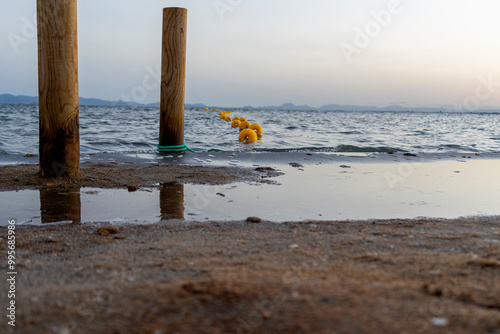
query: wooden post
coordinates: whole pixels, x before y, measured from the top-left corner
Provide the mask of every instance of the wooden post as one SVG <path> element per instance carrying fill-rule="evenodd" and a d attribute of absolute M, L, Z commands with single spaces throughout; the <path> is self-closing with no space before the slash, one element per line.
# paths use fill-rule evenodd
<path fill-rule="evenodd" d="M 185 92 L 186 58 L 187 11 L 185 8 L 164 8 L 163 13 L 162 63 L 161 91 L 160 106 L 160 128 L 159 145 L 164 147 L 184 145 L 184 114 Z"/>
<path fill-rule="evenodd" d="M 39 82 L 39 139 L 40 173 L 42 177 L 78 176 L 80 172 L 79 114 L 78 85 L 77 17 L 77 0 L 37 0 L 38 50 Z"/>

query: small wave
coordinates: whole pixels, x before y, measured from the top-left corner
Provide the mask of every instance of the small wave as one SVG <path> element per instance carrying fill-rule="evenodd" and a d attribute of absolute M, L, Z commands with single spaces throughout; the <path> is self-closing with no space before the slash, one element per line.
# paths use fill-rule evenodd
<path fill-rule="evenodd" d="M 417 136 L 417 137 L 421 136 L 425 136 L 429 135 L 429 132 L 425 130 L 416 130 L 418 131 L 414 131 L 411 133 L 406 134 L 406 136 Z"/>
<path fill-rule="evenodd" d="M 271 152 L 275 153 L 286 152 L 296 153 L 305 152 L 312 152 L 319 153 L 326 152 L 324 153 L 331 152 L 335 152 L 335 148 L 323 147 L 324 148 L 318 147 L 305 147 L 301 148 L 257 148 L 253 149 L 253 151 L 258 152 Z"/>
<path fill-rule="evenodd" d="M 408 151 L 399 148 L 387 147 L 362 147 L 351 145 L 339 145 L 335 147 L 310 147 L 292 148 L 272 149 L 258 148 L 253 151 L 262 152 L 301 152 L 334 153 L 377 153 L 400 152 L 406 152 Z"/>
<path fill-rule="evenodd" d="M 398 148 L 381 146 L 377 147 L 362 147 L 351 145 L 339 145 L 335 148 L 335 152 L 339 152 L 360 153 L 377 153 L 398 152 L 406 152 L 405 150 Z"/>
<path fill-rule="evenodd" d="M 476 150 L 475 145 L 467 146 L 455 144 L 447 144 L 443 145 L 440 145 L 437 147 L 438 151 L 450 151 L 450 150 L 454 152 L 477 152 L 481 151 L 477 149 Z"/>
<path fill-rule="evenodd" d="M 363 134 L 363 132 L 357 131 L 343 131 L 338 133 L 341 133 L 339 134 L 348 135 L 356 135 Z"/>

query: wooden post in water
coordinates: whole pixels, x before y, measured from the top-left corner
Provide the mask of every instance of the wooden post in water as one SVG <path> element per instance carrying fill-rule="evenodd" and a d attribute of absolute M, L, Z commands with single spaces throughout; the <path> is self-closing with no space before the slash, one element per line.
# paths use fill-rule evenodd
<path fill-rule="evenodd" d="M 186 58 L 187 11 L 187 9 L 181 8 L 164 8 L 163 13 L 162 61 L 161 93 L 160 104 L 160 127 L 159 146 L 164 147 L 184 145 L 184 114 L 185 92 Z"/>
<path fill-rule="evenodd" d="M 80 172 L 79 114 L 78 84 L 77 16 L 77 0 L 37 0 L 38 50 L 39 82 L 39 140 L 40 172 L 41 176 L 46 177 L 77 176 Z"/>

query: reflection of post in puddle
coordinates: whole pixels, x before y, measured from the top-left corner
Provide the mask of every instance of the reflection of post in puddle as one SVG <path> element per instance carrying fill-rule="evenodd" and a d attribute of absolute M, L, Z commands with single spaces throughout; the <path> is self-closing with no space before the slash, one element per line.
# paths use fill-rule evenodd
<path fill-rule="evenodd" d="M 160 185 L 160 202 L 161 218 L 162 220 L 177 219 L 184 219 L 184 186 L 185 185 L 173 182 L 171 183 L 165 183 Z"/>
<path fill-rule="evenodd" d="M 40 192 L 41 220 L 42 224 L 59 222 L 64 221 L 71 221 L 74 223 L 81 223 L 81 206 L 80 189 L 63 190 L 51 189 L 41 189 Z"/>

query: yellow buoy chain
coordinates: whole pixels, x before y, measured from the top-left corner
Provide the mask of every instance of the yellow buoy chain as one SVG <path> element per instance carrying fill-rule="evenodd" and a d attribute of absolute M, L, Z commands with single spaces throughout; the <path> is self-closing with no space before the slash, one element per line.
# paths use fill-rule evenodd
<path fill-rule="evenodd" d="M 245 144 L 253 143 L 257 142 L 258 139 L 262 137 L 263 129 L 261 125 L 254 123 L 249 122 L 246 118 L 237 116 L 233 117 L 229 116 L 233 111 L 221 111 L 217 109 L 212 109 L 206 108 L 203 110 L 207 111 L 218 112 L 221 120 L 223 120 L 227 122 L 231 122 L 231 127 L 236 128 L 240 130 L 239 141 Z"/>

